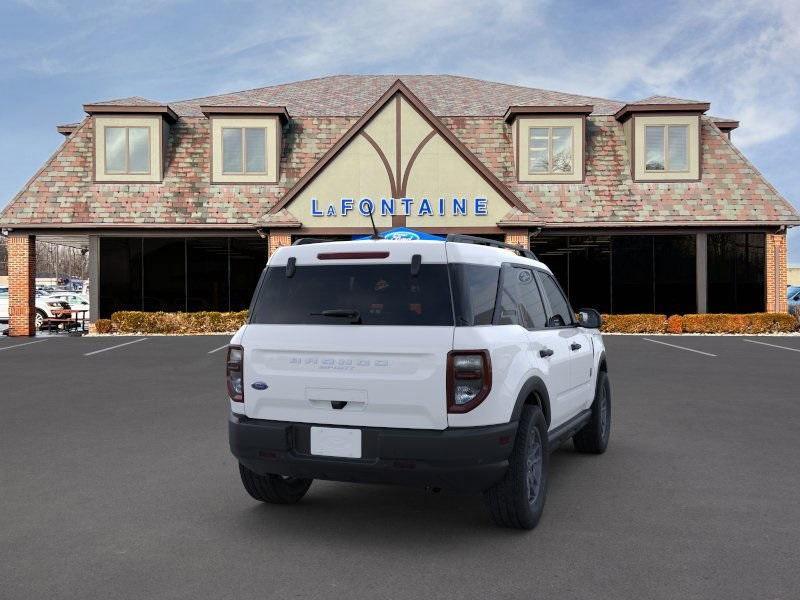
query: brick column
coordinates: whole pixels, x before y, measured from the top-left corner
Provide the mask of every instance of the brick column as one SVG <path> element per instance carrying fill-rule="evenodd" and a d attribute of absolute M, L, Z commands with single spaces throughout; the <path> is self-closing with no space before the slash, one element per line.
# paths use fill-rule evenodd
<path fill-rule="evenodd" d="M 268 237 L 268 259 L 279 247 L 291 245 L 291 234 L 289 231 L 276 229 L 277 230 L 270 230 Z"/>
<path fill-rule="evenodd" d="M 9 285 L 9 336 L 30 336 L 35 335 L 35 287 L 36 265 L 35 236 L 30 235 L 12 234 L 7 238 Z"/>
<path fill-rule="evenodd" d="M 529 233 L 527 229 L 514 229 L 505 231 L 505 243 L 521 247 L 529 250 L 530 246 Z"/>
<path fill-rule="evenodd" d="M 788 312 L 788 306 L 786 293 L 788 268 L 787 263 L 787 246 L 785 233 L 778 234 L 766 234 L 765 247 L 765 311 L 770 312 Z"/>

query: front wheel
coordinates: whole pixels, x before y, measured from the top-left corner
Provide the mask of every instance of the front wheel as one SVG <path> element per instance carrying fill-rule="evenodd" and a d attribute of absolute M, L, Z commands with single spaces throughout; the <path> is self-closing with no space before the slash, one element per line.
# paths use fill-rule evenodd
<path fill-rule="evenodd" d="M 35 328 L 38 330 L 42 329 L 46 315 L 41 309 L 35 309 Z"/>
<path fill-rule="evenodd" d="M 591 409 L 591 418 L 582 429 L 573 436 L 573 443 L 577 451 L 584 453 L 602 454 L 606 451 L 610 435 L 611 421 L 611 392 L 609 380 L 606 372 L 599 371 L 595 397 Z"/>
<path fill-rule="evenodd" d="M 538 523 L 543 512 L 547 488 L 549 460 L 547 425 L 543 414 L 538 406 L 526 405 L 522 412 L 512 454 L 509 460 L 509 467 L 503 479 L 491 488 L 484 492 L 484 497 L 493 521 L 499 526 L 522 529 L 533 529 Z"/>
<path fill-rule="evenodd" d="M 272 474 L 260 475 L 252 471 L 240 463 L 239 468 L 241 480 L 246 490 L 251 497 L 262 502 L 276 504 L 293 504 L 298 502 L 307 492 L 313 480 L 279 476 Z"/>

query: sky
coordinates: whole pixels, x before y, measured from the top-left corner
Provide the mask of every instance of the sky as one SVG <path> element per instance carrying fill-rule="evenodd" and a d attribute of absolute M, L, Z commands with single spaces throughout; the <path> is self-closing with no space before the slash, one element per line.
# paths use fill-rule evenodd
<path fill-rule="evenodd" d="M 0 207 L 4 207 L 64 139 L 55 130 L 56 124 L 80 121 L 84 103 L 134 95 L 166 102 L 341 73 L 448 73 L 534 87 L 629 101 L 656 94 L 711 102 L 711 114 L 741 121 L 732 139 L 785 198 L 800 207 L 800 54 L 800 0 L 743 0 L 588 2 L 525 0 L 444 2 L 438 0 L 335 2 L 299 0 L 284 2 L 237 0 L 1 0 L 0 5 L 0 127 Z M 790 263 L 800 264 L 800 230 L 789 233 Z"/>

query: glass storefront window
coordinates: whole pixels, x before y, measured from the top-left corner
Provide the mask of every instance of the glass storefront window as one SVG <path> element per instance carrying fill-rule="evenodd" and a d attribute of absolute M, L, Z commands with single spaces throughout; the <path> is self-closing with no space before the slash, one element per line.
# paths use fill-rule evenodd
<path fill-rule="evenodd" d="M 765 267 L 765 234 L 747 233 L 732 233 L 728 234 L 708 234 L 708 312 L 759 312 L 765 309 L 764 273 Z"/>
<path fill-rule="evenodd" d="M 229 238 L 215 238 L 201 237 L 186 239 L 187 289 L 187 311 L 227 311 L 229 307 L 229 289 L 228 272 Z"/>
<path fill-rule="evenodd" d="M 99 286 L 100 316 L 107 319 L 114 312 L 121 310 L 171 311 L 215 311 L 242 310 L 248 308 L 260 274 L 266 264 L 267 242 L 257 237 L 248 238 L 208 237 L 186 238 L 141 237 L 129 238 L 100 237 Z"/>
<path fill-rule="evenodd" d="M 694 235 L 554 236 L 533 237 L 532 249 L 541 260 L 550 267 L 566 292 L 572 306 L 576 308 L 594 308 L 603 313 L 625 314 L 636 313 L 650 313 L 683 314 L 696 312 L 696 283 L 695 266 L 696 244 Z"/>
<path fill-rule="evenodd" d="M 144 311 L 162 311 L 169 312 L 186 311 L 186 272 L 185 239 L 165 238 L 143 238 L 143 277 Z"/>
<path fill-rule="evenodd" d="M 255 288 L 261 273 L 266 265 L 267 257 L 267 242 L 258 238 L 230 238 L 230 311 L 246 310 L 250 304 Z"/>
<path fill-rule="evenodd" d="M 101 237 L 99 241 L 100 256 L 99 265 L 99 276 L 101 283 L 99 290 L 100 318 L 109 318 L 113 312 L 127 310 L 142 310 L 142 238 L 132 238 Z"/>
<path fill-rule="evenodd" d="M 696 311 L 697 296 L 696 289 L 696 237 L 692 235 L 682 236 L 653 236 L 654 244 L 654 279 L 655 313 L 667 315 L 692 313 Z"/>

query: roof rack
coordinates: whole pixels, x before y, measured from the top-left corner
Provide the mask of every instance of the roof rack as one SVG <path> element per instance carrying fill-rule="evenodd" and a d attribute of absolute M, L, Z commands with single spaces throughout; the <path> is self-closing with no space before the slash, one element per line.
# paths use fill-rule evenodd
<path fill-rule="evenodd" d="M 313 244 L 322 243 L 328 243 L 337 241 L 341 240 L 328 239 L 324 238 L 312 238 L 299 238 L 295 240 L 292 244 L 292 246 L 296 246 Z"/>
<path fill-rule="evenodd" d="M 521 247 L 485 238 L 461 234 L 448 234 L 446 240 L 448 242 L 466 243 L 508 249 L 513 251 L 526 258 L 539 261 L 536 255 L 531 251 Z"/>

